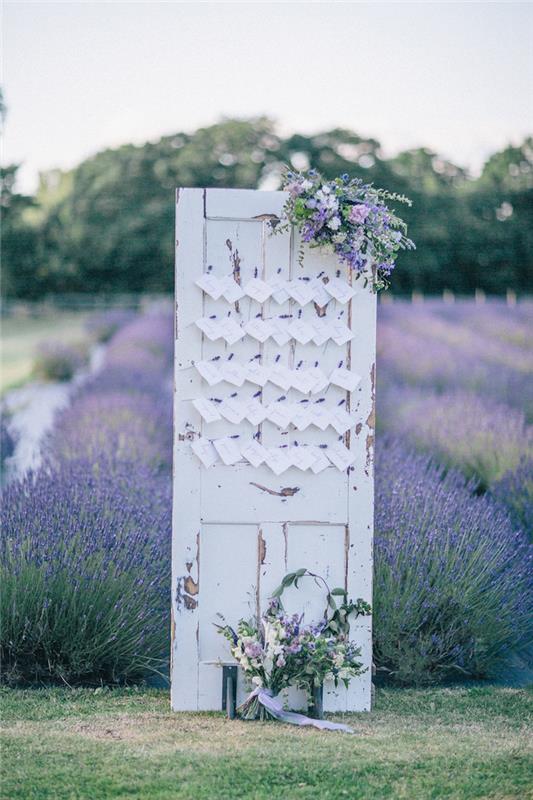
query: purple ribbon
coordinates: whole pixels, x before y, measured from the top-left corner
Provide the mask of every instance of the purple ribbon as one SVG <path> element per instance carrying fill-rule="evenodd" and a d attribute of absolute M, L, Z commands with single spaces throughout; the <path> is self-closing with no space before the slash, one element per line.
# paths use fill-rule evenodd
<path fill-rule="evenodd" d="M 314 719 L 299 713 L 284 710 L 280 701 L 276 698 L 274 698 L 271 691 L 263 687 L 258 687 L 250 693 L 245 703 L 257 696 L 258 701 L 266 708 L 273 717 L 280 721 L 300 726 L 306 726 L 310 725 L 321 730 L 337 730 L 352 734 L 355 732 L 347 725 L 339 723 L 335 723 L 320 719 Z"/>

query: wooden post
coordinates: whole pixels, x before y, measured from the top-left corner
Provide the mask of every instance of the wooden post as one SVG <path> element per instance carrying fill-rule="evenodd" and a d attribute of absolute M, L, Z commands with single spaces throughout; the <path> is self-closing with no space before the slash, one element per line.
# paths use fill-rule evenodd
<path fill-rule="evenodd" d="M 454 304 L 455 300 L 455 296 L 453 292 L 452 291 L 448 289 L 444 289 L 443 292 L 442 298 L 444 303 L 447 304 Z"/>

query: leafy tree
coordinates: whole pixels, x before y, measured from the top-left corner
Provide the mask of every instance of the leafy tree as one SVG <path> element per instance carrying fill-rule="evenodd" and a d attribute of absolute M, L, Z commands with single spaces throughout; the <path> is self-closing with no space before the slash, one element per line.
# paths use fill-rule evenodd
<path fill-rule="evenodd" d="M 468 293 L 478 286 L 490 292 L 502 292 L 509 286 L 525 291 L 531 286 L 533 259 L 533 139 L 490 156 L 479 179 L 472 180 L 464 170 L 425 148 L 409 150 L 389 159 L 384 158 L 378 141 L 341 128 L 310 136 L 295 134 L 282 139 L 266 117 L 248 120 L 227 119 L 191 134 L 179 133 L 142 146 L 125 145 L 117 149 L 103 151 L 67 173 L 56 170 L 43 174 L 36 198 L 23 197 L 12 190 L 17 167 L 6 168 L 2 189 L 5 292 L 11 296 L 33 297 L 45 292 L 116 292 L 171 291 L 173 284 L 174 187 L 178 186 L 259 187 L 277 188 L 285 164 L 297 169 L 316 168 L 329 178 L 345 172 L 412 197 L 414 207 L 402 210 L 418 248 L 415 253 L 401 254 L 393 280 L 393 291 L 408 292 L 417 289 L 431 294 L 447 288 Z"/>
<path fill-rule="evenodd" d="M 18 165 L 9 165 L 0 169 L 0 210 L 2 221 L 1 231 L 2 235 L 1 251 L 2 263 L 2 294 L 9 296 L 22 296 L 34 299 L 43 292 L 44 287 L 41 281 L 40 268 L 40 241 L 39 230 L 28 221 L 28 212 L 36 206 L 35 199 L 15 192 L 14 187 Z"/>

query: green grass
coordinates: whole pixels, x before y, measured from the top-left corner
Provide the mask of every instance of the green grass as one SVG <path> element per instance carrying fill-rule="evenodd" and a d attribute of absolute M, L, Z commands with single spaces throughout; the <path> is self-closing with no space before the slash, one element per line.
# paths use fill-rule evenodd
<path fill-rule="evenodd" d="M 234 798 L 316 800 L 339 798 L 370 800 L 377 798 L 521 798 L 531 797 L 533 760 L 530 742 L 533 696 L 525 690 L 489 687 L 420 690 L 384 689 L 378 691 L 373 713 L 348 715 L 356 736 L 291 727 L 277 723 L 230 722 L 220 714 L 171 714 L 167 693 L 160 690 L 95 690 L 81 689 L 3 690 L 3 719 L 2 798 L 6 800 L 127 798 L 133 800 L 229 800 Z"/>
<path fill-rule="evenodd" d="M 58 340 L 73 344 L 81 343 L 88 337 L 84 328 L 89 312 L 80 312 L 53 310 L 36 316 L 15 316 L 7 317 L 2 321 L 1 345 L 0 394 L 27 381 L 32 375 L 34 356 L 37 345 L 44 340 Z"/>

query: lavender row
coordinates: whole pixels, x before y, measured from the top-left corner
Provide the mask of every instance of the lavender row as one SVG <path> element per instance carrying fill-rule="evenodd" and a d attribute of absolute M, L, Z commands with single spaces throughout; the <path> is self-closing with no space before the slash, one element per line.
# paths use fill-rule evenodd
<path fill-rule="evenodd" d="M 512 652 L 526 654 L 531 651 L 533 633 L 532 548 L 505 511 L 491 495 L 477 496 L 475 482 L 467 483 L 457 470 L 446 470 L 432 457 L 415 452 L 401 437 L 381 437 L 378 441 L 376 465 L 376 491 L 374 605 L 374 658 L 380 673 L 403 683 L 424 682 L 468 678 L 486 678 L 498 674 Z"/>
<path fill-rule="evenodd" d="M 139 679 L 165 665 L 168 633 L 168 588 L 170 580 L 171 460 L 171 414 L 172 314 L 161 312 L 128 319 L 110 340 L 103 369 L 79 389 L 70 407 L 61 414 L 45 446 L 45 460 L 38 472 L 10 485 L 4 493 L 2 508 L 2 546 L 0 564 L 2 576 L 2 652 L 5 679 L 12 682 L 47 680 L 120 682 Z"/>

